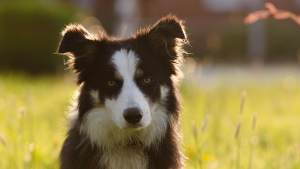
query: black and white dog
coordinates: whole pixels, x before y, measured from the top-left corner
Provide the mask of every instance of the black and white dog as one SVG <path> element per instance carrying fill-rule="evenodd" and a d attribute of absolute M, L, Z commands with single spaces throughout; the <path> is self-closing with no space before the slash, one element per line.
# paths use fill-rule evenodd
<path fill-rule="evenodd" d="M 184 51 L 181 47 L 188 41 L 181 21 L 173 15 L 168 15 L 152 26 L 139 31 L 132 37 L 125 39 L 113 38 L 103 34 L 99 35 L 92 35 L 80 25 L 70 24 L 62 32 L 62 38 L 57 53 L 70 56 L 69 64 L 73 72 L 77 74 L 78 94 L 75 111 L 71 114 L 71 122 L 69 131 L 60 155 L 62 169 L 93 169 L 97 168 L 106 169 L 178 169 L 183 167 L 184 157 L 180 149 L 179 122 L 180 111 L 179 96 L 177 89 L 177 83 L 181 75 L 180 67 L 182 63 Z"/>

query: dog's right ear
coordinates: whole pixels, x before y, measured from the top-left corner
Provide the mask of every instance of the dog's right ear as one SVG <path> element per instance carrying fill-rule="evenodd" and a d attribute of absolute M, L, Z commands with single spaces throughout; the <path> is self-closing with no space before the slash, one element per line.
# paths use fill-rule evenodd
<path fill-rule="evenodd" d="M 94 57 L 95 57 L 94 53 L 96 52 L 96 38 L 92 35 L 81 25 L 73 24 L 69 24 L 62 32 L 62 36 L 63 36 L 60 42 L 57 52 L 57 54 L 61 54 L 66 55 L 70 57 L 70 59 L 68 63 L 70 67 L 73 71 L 75 73 L 82 73 L 83 70 L 92 62 Z M 84 80 L 79 77 L 78 76 L 77 83 L 79 84 L 83 82 Z"/>

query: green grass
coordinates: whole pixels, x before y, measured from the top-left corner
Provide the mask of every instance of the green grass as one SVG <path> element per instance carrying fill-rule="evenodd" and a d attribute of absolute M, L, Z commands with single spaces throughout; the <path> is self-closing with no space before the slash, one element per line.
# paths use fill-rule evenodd
<path fill-rule="evenodd" d="M 238 168 L 245 169 L 250 168 L 255 169 L 264 168 L 273 169 L 293 169 L 300 168 L 300 87 L 298 82 L 295 89 L 289 91 L 280 83 L 262 84 L 258 83 L 239 85 L 225 83 L 207 86 L 187 81 L 183 81 L 181 89 L 183 102 L 182 131 L 185 153 L 188 158 L 186 168 L 190 169 L 195 168 L 211 169 L 216 168 Z M 0 75 L 0 132 L 5 138 L 0 144 L 0 168 L 6 169 L 15 168 L 19 169 L 26 168 L 40 169 L 45 168 L 57 168 L 59 152 L 66 132 L 65 112 L 68 110 L 69 102 L 76 87 L 72 78 L 68 77 L 50 77 L 30 78 L 25 75 Z M 247 94 L 242 114 L 239 114 L 241 99 L 244 90 Z M 210 115 L 204 132 L 200 130 L 206 115 Z M 252 120 L 254 111 L 257 115 L 256 126 L 252 129 Z M 235 131 L 240 120 L 241 127 L 235 139 Z M 249 167 L 249 160 L 252 159 L 251 166 Z"/>

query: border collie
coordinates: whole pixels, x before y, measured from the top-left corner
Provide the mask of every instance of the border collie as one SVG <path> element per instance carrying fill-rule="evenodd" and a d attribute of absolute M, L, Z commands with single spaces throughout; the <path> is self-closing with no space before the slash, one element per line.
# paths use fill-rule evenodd
<path fill-rule="evenodd" d="M 94 35 L 88 32 L 83 26 L 76 24 L 69 24 L 62 32 L 62 36 L 57 53 L 69 56 L 68 64 L 75 74 L 77 74 L 78 94 L 75 108 L 72 112 L 68 134 L 61 151 L 60 160 L 62 169 L 172 169 L 178 169 L 183 167 L 185 158 L 180 147 L 180 118 L 180 106 L 177 85 L 181 75 L 180 67 L 182 63 L 184 51 L 182 47 L 188 42 L 184 27 L 181 21 L 174 15 L 167 15 L 152 26 L 140 30 L 134 35 L 126 39 L 121 39 L 110 37 L 105 34 Z"/>

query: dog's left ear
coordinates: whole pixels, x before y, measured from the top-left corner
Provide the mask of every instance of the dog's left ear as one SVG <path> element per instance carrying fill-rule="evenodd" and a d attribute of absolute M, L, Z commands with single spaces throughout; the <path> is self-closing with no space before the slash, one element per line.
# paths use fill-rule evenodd
<path fill-rule="evenodd" d="M 183 50 L 181 48 L 184 43 L 188 43 L 187 36 L 185 32 L 185 28 L 180 20 L 174 15 L 171 14 L 165 17 L 164 17 L 151 27 L 148 33 L 145 34 L 149 37 L 151 43 L 158 52 L 164 55 L 167 55 L 172 58 L 176 58 L 177 56 L 182 54 Z"/>

